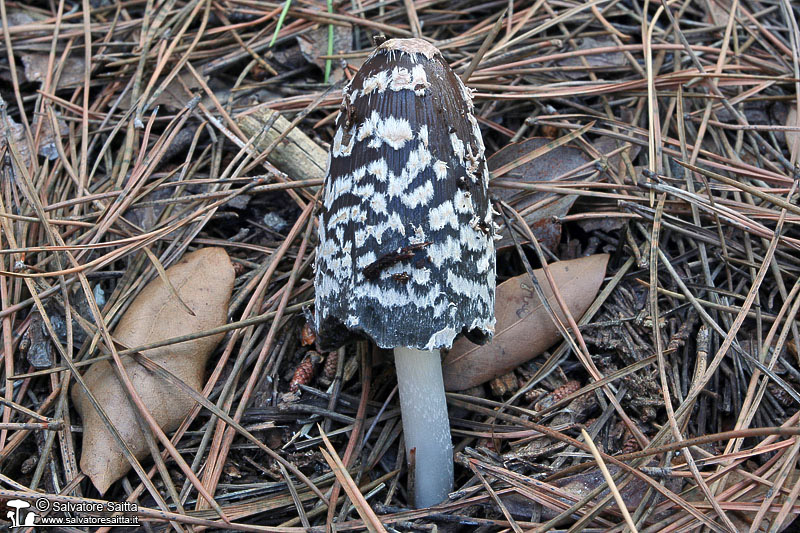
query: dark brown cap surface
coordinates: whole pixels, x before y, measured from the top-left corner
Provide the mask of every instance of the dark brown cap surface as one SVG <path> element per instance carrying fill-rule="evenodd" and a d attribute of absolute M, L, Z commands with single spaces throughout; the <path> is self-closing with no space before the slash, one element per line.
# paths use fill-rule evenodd
<path fill-rule="evenodd" d="M 473 338 L 489 338 L 493 332 L 495 275 L 494 232 L 487 191 L 488 177 L 480 131 L 473 113 L 471 95 L 434 46 L 419 39 L 392 39 L 380 45 L 345 89 L 331 153 L 320 218 L 316 271 L 316 323 L 324 350 L 338 346 L 354 332 L 370 338 L 383 348 L 403 346 L 429 350 L 450 347 L 457 334 L 469 332 Z"/>

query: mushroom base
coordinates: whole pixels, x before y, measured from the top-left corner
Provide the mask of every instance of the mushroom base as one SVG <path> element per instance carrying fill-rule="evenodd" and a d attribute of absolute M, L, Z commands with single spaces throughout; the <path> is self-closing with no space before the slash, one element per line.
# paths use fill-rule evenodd
<path fill-rule="evenodd" d="M 453 487 L 454 468 L 452 443 L 442 375 L 440 351 L 425 351 L 403 347 L 394 349 L 395 361 L 401 406 L 406 453 L 414 481 L 414 504 L 417 508 L 435 505 L 445 500 Z"/>

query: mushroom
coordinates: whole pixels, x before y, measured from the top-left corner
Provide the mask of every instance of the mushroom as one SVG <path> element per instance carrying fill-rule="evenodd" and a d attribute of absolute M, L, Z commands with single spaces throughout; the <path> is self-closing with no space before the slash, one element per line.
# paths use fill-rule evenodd
<path fill-rule="evenodd" d="M 473 112 L 472 95 L 434 46 L 420 39 L 390 39 L 377 47 L 345 89 L 330 153 L 319 224 L 315 285 L 316 326 L 323 349 L 335 349 L 355 336 L 373 340 L 379 347 L 394 350 L 407 456 L 414 483 L 414 505 L 422 508 L 444 501 L 453 486 L 452 444 L 442 377 L 440 349 L 450 349 L 455 338 L 462 333 L 474 342 L 485 342 L 493 335 L 495 278 L 494 227 L 488 195 L 488 174 L 480 130 Z"/>
<path fill-rule="evenodd" d="M 29 508 L 32 505 L 26 501 L 17 499 L 13 499 L 6 502 L 7 507 L 14 509 L 14 511 L 8 511 L 6 515 L 11 522 L 11 527 L 14 528 L 24 525 L 32 525 L 34 516 L 32 514 L 28 514 L 24 523 L 20 521 L 20 510 Z"/>

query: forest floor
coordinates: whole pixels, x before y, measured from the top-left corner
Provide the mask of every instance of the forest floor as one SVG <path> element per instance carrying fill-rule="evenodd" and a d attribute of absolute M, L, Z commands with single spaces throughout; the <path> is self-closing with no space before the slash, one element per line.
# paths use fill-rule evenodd
<path fill-rule="evenodd" d="M 38 516 L 66 516 L 55 504 L 135 502 L 134 516 L 147 531 L 624 531 L 787 531 L 800 509 L 800 330 L 800 208 L 798 204 L 800 137 L 800 4 L 786 0 L 591 1 L 559 0 L 417 1 L 85 0 L 78 2 L 0 0 L 4 51 L 0 53 L 0 374 L 0 505 L 45 498 Z M 316 207 L 345 82 L 352 79 L 380 36 L 427 38 L 472 90 L 491 175 L 490 194 L 498 209 L 497 276 L 510 315 L 533 314 L 483 347 L 482 378 L 448 392 L 456 468 L 454 493 L 437 508 L 412 509 L 392 355 L 362 341 L 321 353 L 308 320 L 313 312 Z M 228 252 L 189 269 L 176 289 L 173 270 L 205 247 Z M 138 399 L 116 380 L 122 364 L 136 377 Z M 182 321 L 157 314 L 166 300 L 193 317 Z M 136 303 L 149 283 L 161 286 L 147 304 Z M 103 400 L 94 405 L 81 394 L 87 381 Z M 572 265 L 574 277 L 559 286 L 561 264 Z M 142 408 L 146 405 L 166 431 L 154 428 Z M 534 287 L 555 296 L 543 306 Z M 64 525 L 63 532 L 104 529 Z M 508 366 L 504 352 L 523 355 Z M 113 382 L 90 375 L 90 364 Z"/>

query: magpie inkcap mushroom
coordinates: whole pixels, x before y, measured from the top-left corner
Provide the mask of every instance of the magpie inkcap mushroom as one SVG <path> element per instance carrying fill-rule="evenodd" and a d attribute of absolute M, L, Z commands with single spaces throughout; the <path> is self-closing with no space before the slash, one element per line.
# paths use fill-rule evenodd
<path fill-rule="evenodd" d="M 473 111 L 472 94 L 432 44 L 420 39 L 389 39 L 377 47 L 345 89 L 331 148 L 320 216 L 315 285 L 315 320 L 322 349 L 331 350 L 356 337 L 372 339 L 379 347 L 395 350 L 406 446 L 415 481 L 415 502 L 418 507 L 439 503 L 452 488 L 452 447 L 441 375 L 440 349 L 450 349 L 455 338 L 463 333 L 474 342 L 486 342 L 493 335 L 495 279 L 494 227 L 488 195 L 489 177 L 479 125 Z"/>

